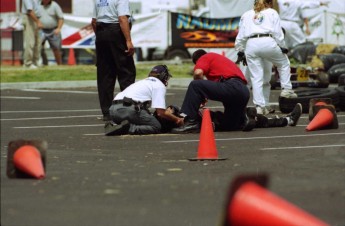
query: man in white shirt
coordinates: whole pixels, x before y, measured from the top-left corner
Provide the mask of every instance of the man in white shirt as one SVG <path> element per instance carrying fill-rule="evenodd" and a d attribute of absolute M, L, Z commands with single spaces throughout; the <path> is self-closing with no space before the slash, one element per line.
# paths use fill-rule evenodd
<path fill-rule="evenodd" d="M 182 118 L 176 116 L 168 109 L 166 109 L 166 103 L 165 99 L 166 91 L 166 87 L 171 76 L 166 65 L 158 65 L 153 67 L 148 76 L 148 78 L 142 80 L 134 83 L 121 92 L 116 95 L 110 108 L 109 111 L 112 121 L 105 124 L 105 135 L 109 136 L 114 135 L 120 135 L 129 134 L 134 135 L 155 134 L 161 132 L 161 125 L 157 117 L 173 122 L 178 126 L 183 125 L 184 122 Z M 155 116 L 149 112 L 149 108 L 154 108 L 156 111 Z"/>

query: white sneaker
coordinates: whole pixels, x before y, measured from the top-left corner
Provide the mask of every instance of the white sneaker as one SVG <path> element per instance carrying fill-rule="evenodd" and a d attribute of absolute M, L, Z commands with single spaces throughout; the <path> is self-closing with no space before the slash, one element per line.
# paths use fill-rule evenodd
<path fill-rule="evenodd" d="M 264 115 L 270 114 L 269 113 L 269 111 L 264 107 L 256 106 L 256 108 L 257 114 Z"/>
<path fill-rule="evenodd" d="M 285 89 L 281 91 L 280 97 L 289 98 L 296 98 L 297 96 L 297 94 L 292 90 L 287 90 Z"/>
<path fill-rule="evenodd" d="M 24 65 L 24 68 L 29 69 L 38 69 L 38 67 L 36 65 L 32 64 L 28 66 L 26 65 Z"/>

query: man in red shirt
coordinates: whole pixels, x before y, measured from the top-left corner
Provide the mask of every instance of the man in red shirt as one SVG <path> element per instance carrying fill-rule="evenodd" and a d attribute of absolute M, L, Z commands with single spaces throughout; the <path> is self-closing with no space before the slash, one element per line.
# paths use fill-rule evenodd
<path fill-rule="evenodd" d="M 185 117 L 183 126 L 175 128 L 171 131 L 174 133 L 191 133 L 200 131 L 200 126 L 201 118 L 199 114 L 199 108 L 205 104 L 207 100 L 221 101 L 224 107 L 224 112 L 211 112 L 211 117 L 217 131 L 241 130 L 240 129 L 248 131 L 255 127 L 255 122 L 250 122 L 249 118 L 246 115 L 246 106 L 250 96 L 250 92 L 246 85 L 247 82 L 243 74 L 236 64 L 224 56 L 216 53 L 207 53 L 204 49 L 199 49 L 193 53 L 192 59 L 194 64 L 195 64 L 193 76 L 194 80 L 189 85 L 181 109 L 181 116 Z M 204 75 L 208 79 L 204 80 Z"/>

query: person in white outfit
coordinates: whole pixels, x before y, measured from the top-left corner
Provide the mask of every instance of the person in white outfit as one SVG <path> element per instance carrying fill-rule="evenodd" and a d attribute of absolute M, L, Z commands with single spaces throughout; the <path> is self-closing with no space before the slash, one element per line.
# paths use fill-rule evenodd
<path fill-rule="evenodd" d="M 286 45 L 288 49 L 292 48 L 297 45 L 306 42 L 306 38 L 305 32 L 307 35 L 311 34 L 310 33 L 308 22 L 308 19 L 303 17 L 302 9 L 311 8 L 316 8 L 320 6 L 327 6 L 328 4 L 327 2 L 313 1 L 291 0 L 278 0 L 279 13 L 281 20 L 281 25 L 285 30 L 285 39 Z M 306 29 L 304 34 L 303 28 L 304 24 Z"/>
<path fill-rule="evenodd" d="M 292 89 L 290 69 L 290 62 L 286 54 L 287 50 L 285 47 L 284 37 L 278 13 L 272 8 L 272 0 L 255 0 L 253 9 L 246 12 L 242 15 L 239 26 L 239 32 L 236 38 L 235 44 L 235 48 L 238 52 L 239 59 L 246 59 L 251 78 L 253 95 L 253 101 L 256 106 L 257 112 L 259 114 L 267 114 L 269 113 L 266 107 L 269 103 L 270 86 L 269 82 L 272 74 L 271 71 L 272 66 L 271 63 L 276 66 L 279 73 L 282 90 L 280 96 L 282 97 L 289 98 L 298 97 Z"/>

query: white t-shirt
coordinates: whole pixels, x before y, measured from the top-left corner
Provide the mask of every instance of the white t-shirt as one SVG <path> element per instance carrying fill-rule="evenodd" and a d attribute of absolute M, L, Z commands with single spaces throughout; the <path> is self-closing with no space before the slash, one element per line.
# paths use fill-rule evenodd
<path fill-rule="evenodd" d="M 40 20 L 43 25 L 43 28 L 46 29 L 53 29 L 57 27 L 58 25 L 58 21 L 59 19 L 63 19 L 64 17 L 61 7 L 54 1 L 52 1 L 50 5 L 45 6 L 41 4 L 39 7 L 39 9 L 42 15 L 41 16 Z"/>
<path fill-rule="evenodd" d="M 239 26 L 239 32 L 236 38 L 235 47 L 237 51 L 243 51 L 245 48 L 246 42 L 248 38 L 256 34 L 271 34 L 272 36 L 280 47 L 285 47 L 284 36 L 280 22 L 278 12 L 271 8 L 263 10 L 256 14 L 254 10 L 250 10 L 243 14 L 240 21 Z"/>
<path fill-rule="evenodd" d="M 23 0 L 22 5 L 21 11 L 23 14 L 27 14 L 29 10 L 32 10 L 38 18 L 41 16 L 39 9 L 39 4 L 37 0 Z"/>
<path fill-rule="evenodd" d="M 166 108 L 165 96 L 166 92 L 166 88 L 164 84 L 157 78 L 153 77 L 148 77 L 148 78 L 138 81 L 134 83 L 128 87 L 123 91 L 119 93 L 115 96 L 114 100 L 121 100 L 125 97 L 131 98 L 135 101 L 141 102 L 150 101 L 151 101 L 151 108 L 155 108 L 164 109 Z"/>
<path fill-rule="evenodd" d="M 127 0 L 96 0 L 94 9 L 93 13 L 93 17 L 98 21 L 96 22 L 111 23 L 119 23 L 118 18 L 120 16 L 130 16 L 130 12 L 129 1 Z"/>

